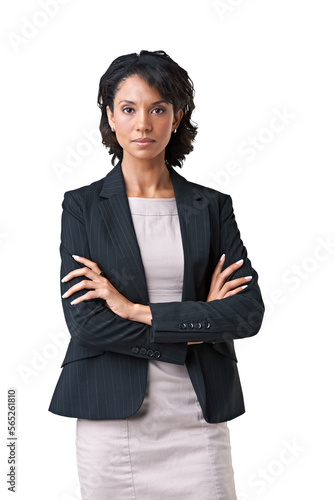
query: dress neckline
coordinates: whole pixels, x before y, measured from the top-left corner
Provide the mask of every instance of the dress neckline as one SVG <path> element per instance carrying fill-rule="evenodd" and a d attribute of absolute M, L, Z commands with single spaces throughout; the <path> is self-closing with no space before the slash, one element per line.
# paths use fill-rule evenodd
<path fill-rule="evenodd" d="M 175 198 L 149 198 L 133 197 L 129 197 L 128 200 L 130 211 L 132 215 L 145 215 L 149 216 L 162 215 L 177 215 L 177 204 Z"/>
<path fill-rule="evenodd" d="M 146 200 L 155 201 L 171 201 L 175 200 L 175 197 L 169 198 L 154 198 L 136 197 L 128 197 L 128 199 L 133 200 L 143 200 L 148 201 Z"/>

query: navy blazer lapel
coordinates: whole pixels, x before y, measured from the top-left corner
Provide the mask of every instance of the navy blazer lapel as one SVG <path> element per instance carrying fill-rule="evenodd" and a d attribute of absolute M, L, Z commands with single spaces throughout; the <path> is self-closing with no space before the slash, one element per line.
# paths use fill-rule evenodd
<path fill-rule="evenodd" d="M 102 200 L 99 205 L 101 213 L 112 241 L 123 261 L 121 266 L 124 284 L 130 279 L 131 285 L 131 297 L 127 295 L 130 300 L 140 303 L 147 304 L 149 300 L 144 268 L 142 261 L 129 206 L 125 188 L 124 180 L 120 162 L 114 168 L 107 176 L 100 194 L 101 197 L 107 199 Z M 120 279 L 122 282 L 122 275 Z"/>
<path fill-rule="evenodd" d="M 169 168 L 177 205 L 184 253 L 184 276 L 182 300 L 199 300 L 200 295 L 206 288 L 206 273 L 210 252 L 210 220 L 208 206 L 208 200 L 203 193 L 203 188 L 199 189 L 195 184 L 190 182 L 176 172 L 173 168 Z"/>
<path fill-rule="evenodd" d="M 198 300 L 198 291 L 204 282 L 206 269 L 210 251 L 210 223 L 207 200 L 196 186 L 177 173 L 173 168 L 169 168 L 178 210 L 184 257 L 184 276 L 182 300 Z M 121 165 L 120 161 L 107 176 L 100 194 L 103 199 L 99 204 L 101 213 L 109 233 L 123 260 L 123 264 L 126 274 L 135 277 L 131 280 L 132 296 L 130 300 L 148 304 L 149 300 L 144 268 L 127 198 Z"/>

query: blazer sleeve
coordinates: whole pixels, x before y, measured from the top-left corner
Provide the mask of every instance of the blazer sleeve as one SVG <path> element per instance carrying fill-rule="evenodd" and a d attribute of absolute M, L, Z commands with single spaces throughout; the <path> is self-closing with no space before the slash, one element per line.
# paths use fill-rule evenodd
<path fill-rule="evenodd" d="M 234 295 L 226 298 L 209 302 L 201 301 L 190 301 L 163 303 L 150 303 L 152 318 L 151 340 L 155 342 L 193 342 L 200 341 L 217 343 L 255 335 L 260 329 L 264 313 L 264 306 L 258 283 L 258 274 L 252 267 L 251 262 L 247 256 L 247 251 L 240 237 L 240 233 L 236 222 L 231 197 L 221 194 L 221 205 L 218 230 L 220 245 L 220 255 L 226 253 L 224 268 L 241 259 L 245 259 L 243 265 L 227 279 L 230 280 L 251 275 L 253 277 L 246 288 Z"/>
<path fill-rule="evenodd" d="M 69 304 L 72 300 L 82 295 L 82 291 L 74 293 L 69 299 L 62 299 L 64 315 L 72 339 L 81 346 L 92 349 L 117 352 L 147 359 L 147 353 L 152 351 L 155 358 L 159 357 L 159 361 L 164 361 L 179 364 L 184 364 L 187 351 L 187 344 L 160 343 L 157 345 L 152 339 L 151 326 L 122 318 L 112 312 L 101 299 L 88 300 L 75 305 Z M 89 231 L 86 221 L 87 216 L 83 215 L 83 203 L 80 196 L 76 196 L 71 192 L 67 192 L 64 197 L 62 218 L 60 251 L 61 257 L 61 278 L 65 276 L 71 271 L 77 268 L 84 267 L 73 259 L 72 255 L 77 255 L 91 259 L 89 240 Z M 68 288 L 81 281 L 85 277 L 78 277 L 66 283 L 61 283 L 61 294 L 63 295 Z"/>

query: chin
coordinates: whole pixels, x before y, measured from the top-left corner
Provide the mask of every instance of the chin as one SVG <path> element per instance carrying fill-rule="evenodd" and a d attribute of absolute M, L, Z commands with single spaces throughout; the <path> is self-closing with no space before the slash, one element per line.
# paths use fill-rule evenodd
<path fill-rule="evenodd" d="M 164 156 L 164 148 L 161 152 L 161 150 L 157 151 L 152 151 L 145 150 L 133 152 L 127 152 L 127 156 L 128 155 L 139 160 L 152 160 L 156 159 L 163 154 L 163 158 Z"/>

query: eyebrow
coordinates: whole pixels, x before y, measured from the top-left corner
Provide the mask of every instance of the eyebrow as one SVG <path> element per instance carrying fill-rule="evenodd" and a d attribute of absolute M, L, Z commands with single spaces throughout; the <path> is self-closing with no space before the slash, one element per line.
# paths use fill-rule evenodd
<path fill-rule="evenodd" d="M 122 100 L 117 104 L 125 103 L 130 104 L 134 104 L 132 105 L 137 104 L 134 101 L 128 100 Z M 156 101 L 150 104 L 153 105 L 163 104 L 162 103 L 168 104 L 168 102 L 164 100 L 158 100 L 160 101 Z"/>

